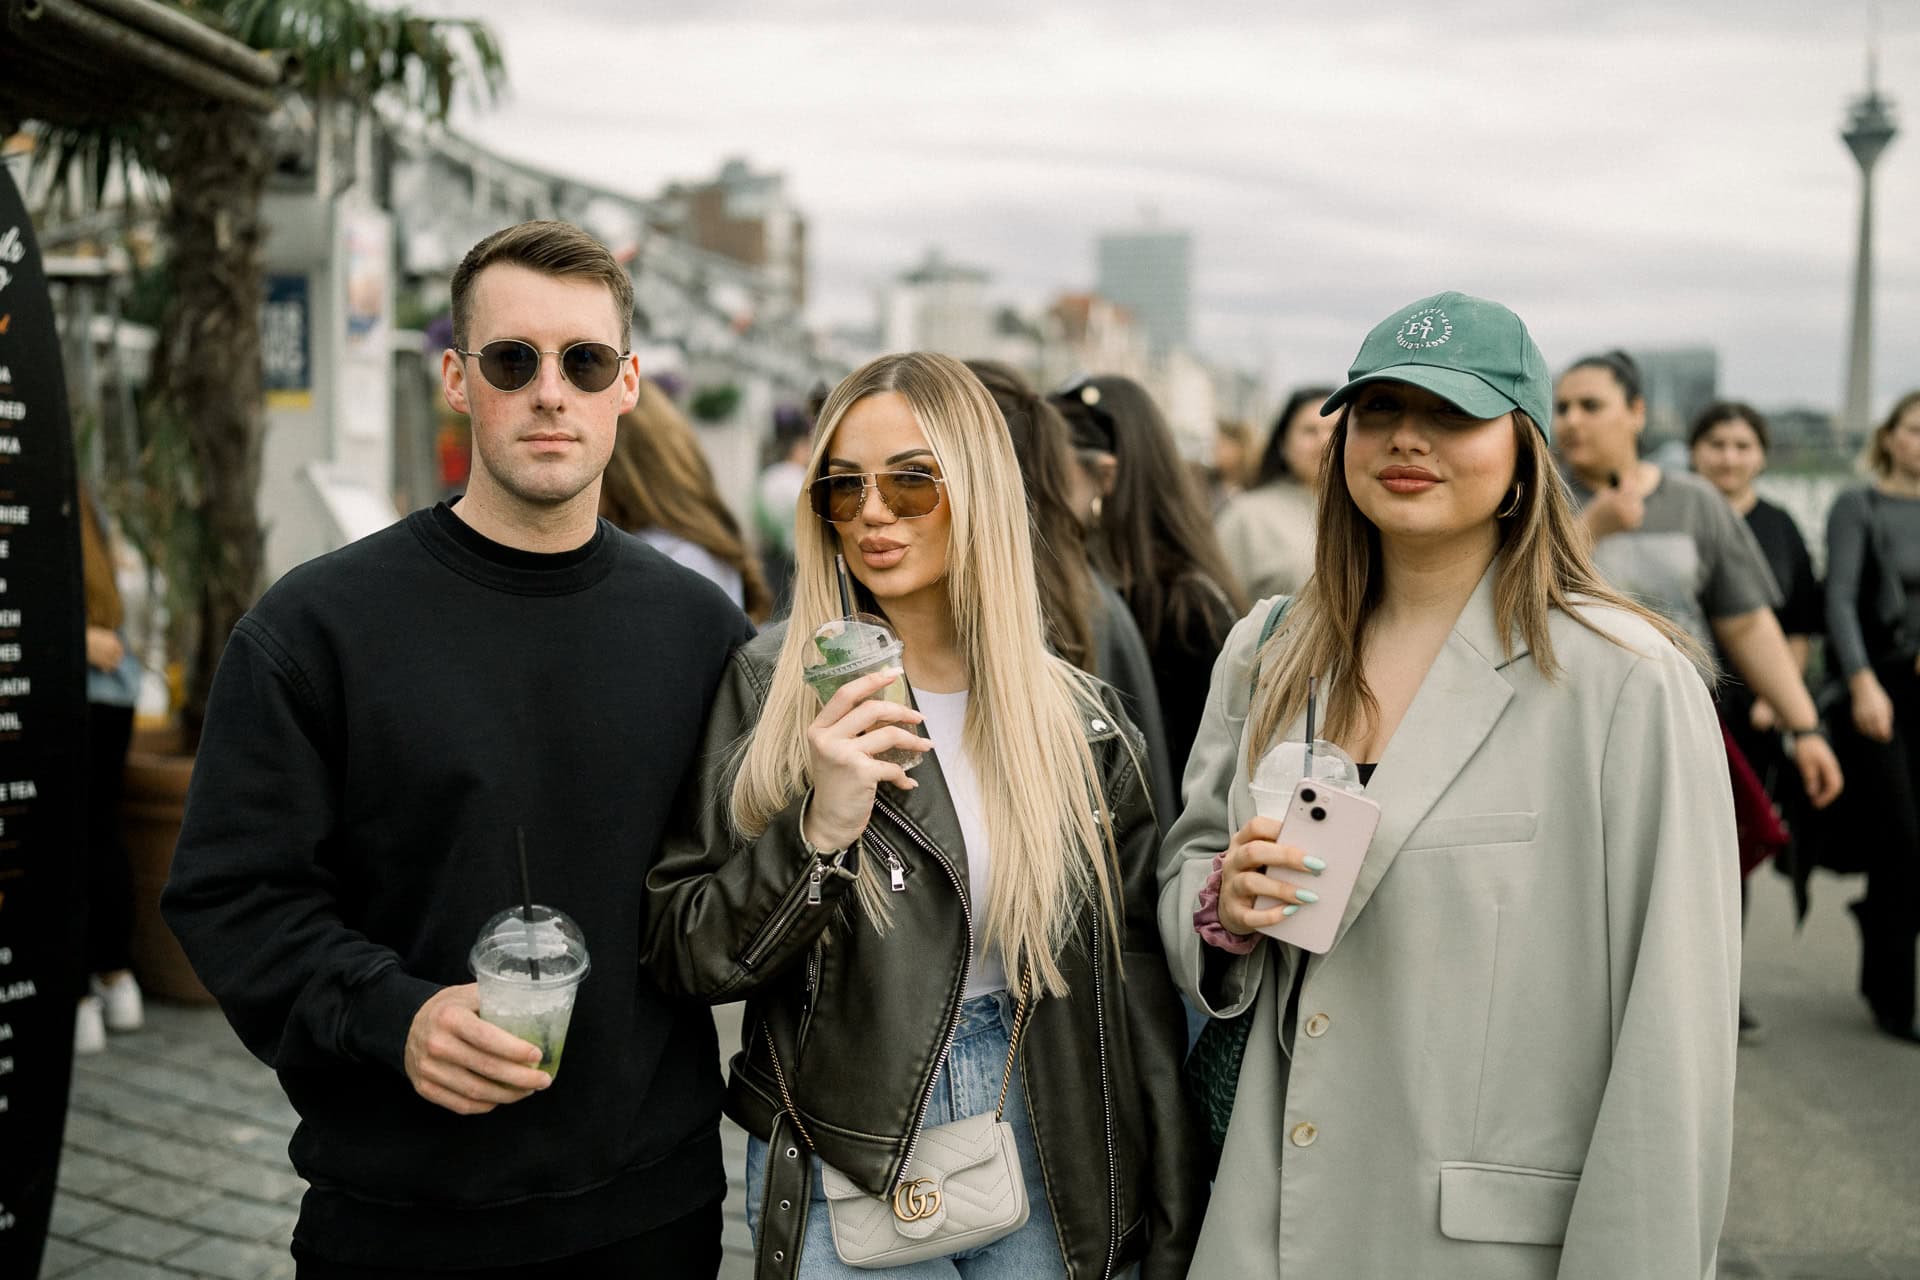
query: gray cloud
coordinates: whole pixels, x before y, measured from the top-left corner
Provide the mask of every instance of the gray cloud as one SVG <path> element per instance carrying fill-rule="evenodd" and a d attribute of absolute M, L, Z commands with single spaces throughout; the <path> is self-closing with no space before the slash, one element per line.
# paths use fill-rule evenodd
<path fill-rule="evenodd" d="M 638 193 L 709 172 L 729 153 L 784 172 L 810 220 L 819 316 L 864 316 L 874 287 L 932 245 L 989 269 L 1009 299 L 1032 300 L 1092 282 L 1092 235 L 1133 221 L 1145 205 L 1196 234 L 1197 322 L 1209 350 L 1292 379 L 1343 366 L 1367 325 L 1398 303 L 1436 287 L 1465 287 L 1503 297 L 1527 315 L 1553 358 L 1612 343 L 1710 342 L 1721 348 L 1727 388 L 1762 401 L 1832 403 L 1839 384 L 1857 180 L 1835 135 L 1847 97 L 1861 84 L 1864 13 L 1785 0 L 1689 5 L 1521 0 L 1438 7 L 1396 0 L 1339 18 L 1318 7 L 1118 0 L 1103 6 L 979 0 L 960 11 L 835 0 L 727 0 L 636 9 L 614 0 L 553 0 L 539 7 L 443 0 L 445 9 L 489 18 L 504 36 L 514 87 L 506 106 L 465 126 L 517 156 Z M 1880 173 L 1880 395 L 1920 381 L 1908 334 L 1920 323 L 1920 140 L 1911 129 L 1889 153 Z M 1883 83 L 1909 108 L 1920 102 L 1920 3 L 1884 4 Z"/>

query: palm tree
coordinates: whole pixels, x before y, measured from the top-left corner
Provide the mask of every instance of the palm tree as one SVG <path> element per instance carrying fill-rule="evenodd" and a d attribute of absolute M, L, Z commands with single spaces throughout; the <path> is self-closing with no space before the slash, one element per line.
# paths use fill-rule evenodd
<path fill-rule="evenodd" d="M 196 462 L 202 565 L 190 636 L 181 724 L 187 748 L 196 746 L 215 667 L 228 635 L 263 585 L 264 533 L 256 505 L 264 424 L 259 313 L 264 290 L 262 200 L 271 160 L 267 122 L 256 109 L 233 102 L 206 101 L 168 111 L 132 130 L 64 131 L 47 151 L 61 173 L 72 158 L 84 158 L 97 193 L 116 155 L 165 183 L 163 225 L 173 291 L 148 382 L 160 414 L 180 424 Z M 504 83 L 504 61 L 493 33 L 479 21 L 426 18 L 360 0 L 179 0 L 183 10 L 254 48 L 282 56 L 288 69 L 282 84 L 306 99 L 321 122 L 340 114 L 444 123 L 457 90 L 467 86 L 492 99 Z"/>

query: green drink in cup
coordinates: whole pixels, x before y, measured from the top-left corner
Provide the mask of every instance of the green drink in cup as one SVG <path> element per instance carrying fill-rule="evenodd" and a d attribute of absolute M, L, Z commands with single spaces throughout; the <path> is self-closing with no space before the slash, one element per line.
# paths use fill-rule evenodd
<path fill-rule="evenodd" d="M 589 959 L 579 927 L 563 912 L 538 904 L 499 912 L 486 923 L 470 953 L 470 964 L 476 978 L 481 1018 L 537 1046 L 542 1054 L 537 1069 L 556 1076 L 565 1043 L 577 989 L 589 970 Z"/>
<path fill-rule="evenodd" d="M 824 704 L 846 684 L 887 667 L 900 668 L 904 645 L 885 620 L 866 613 L 855 613 L 828 621 L 815 632 L 803 664 L 803 676 Z M 906 707 L 911 704 L 903 673 L 874 696 Z M 910 770 L 921 761 L 921 753 L 904 748 L 881 752 L 876 758 Z"/>

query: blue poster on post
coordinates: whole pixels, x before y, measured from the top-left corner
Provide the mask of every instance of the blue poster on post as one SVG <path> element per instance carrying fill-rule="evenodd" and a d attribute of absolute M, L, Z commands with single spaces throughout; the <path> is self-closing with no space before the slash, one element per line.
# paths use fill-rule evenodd
<path fill-rule="evenodd" d="M 261 322 L 263 385 L 268 404 L 274 407 L 304 409 L 312 407 L 311 320 L 307 275 L 269 275 Z"/>

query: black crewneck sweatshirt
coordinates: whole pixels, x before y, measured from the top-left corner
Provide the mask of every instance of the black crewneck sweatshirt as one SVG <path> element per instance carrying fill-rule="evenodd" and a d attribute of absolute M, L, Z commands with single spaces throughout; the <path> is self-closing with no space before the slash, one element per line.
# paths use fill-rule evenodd
<path fill-rule="evenodd" d="M 752 629 L 719 588 L 603 521 L 585 546 L 553 556 L 518 551 L 480 536 L 443 505 L 288 572 L 235 629 L 218 672 L 163 911 L 246 1046 L 275 1069 L 301 1119 L 289 1152 L 308 1183 L 295 1246 L 338 1262 L 406 1267 L 491 1267 L 563 1257 L 629 1237 L 692 1212 L 725 1194 L 717 1133 L 722 1084 L 710 1011 L 666 998 L 638 963 L 644 883 L 677 790 L 690 779 L 710 700 L 729 653 Z M 414 1013 L 437 988 L 472 981 L 467 952 L 487 917 L 519 901 L 514 827 L 525 828 L 534 898 L 569 913 L 582 928 L 593 966 L 579 993 L 561 1069 L 552 1088 L 480 1116 L 460 1116 L 420 1099 L 403 1072 L 402 1053 Z"/>

